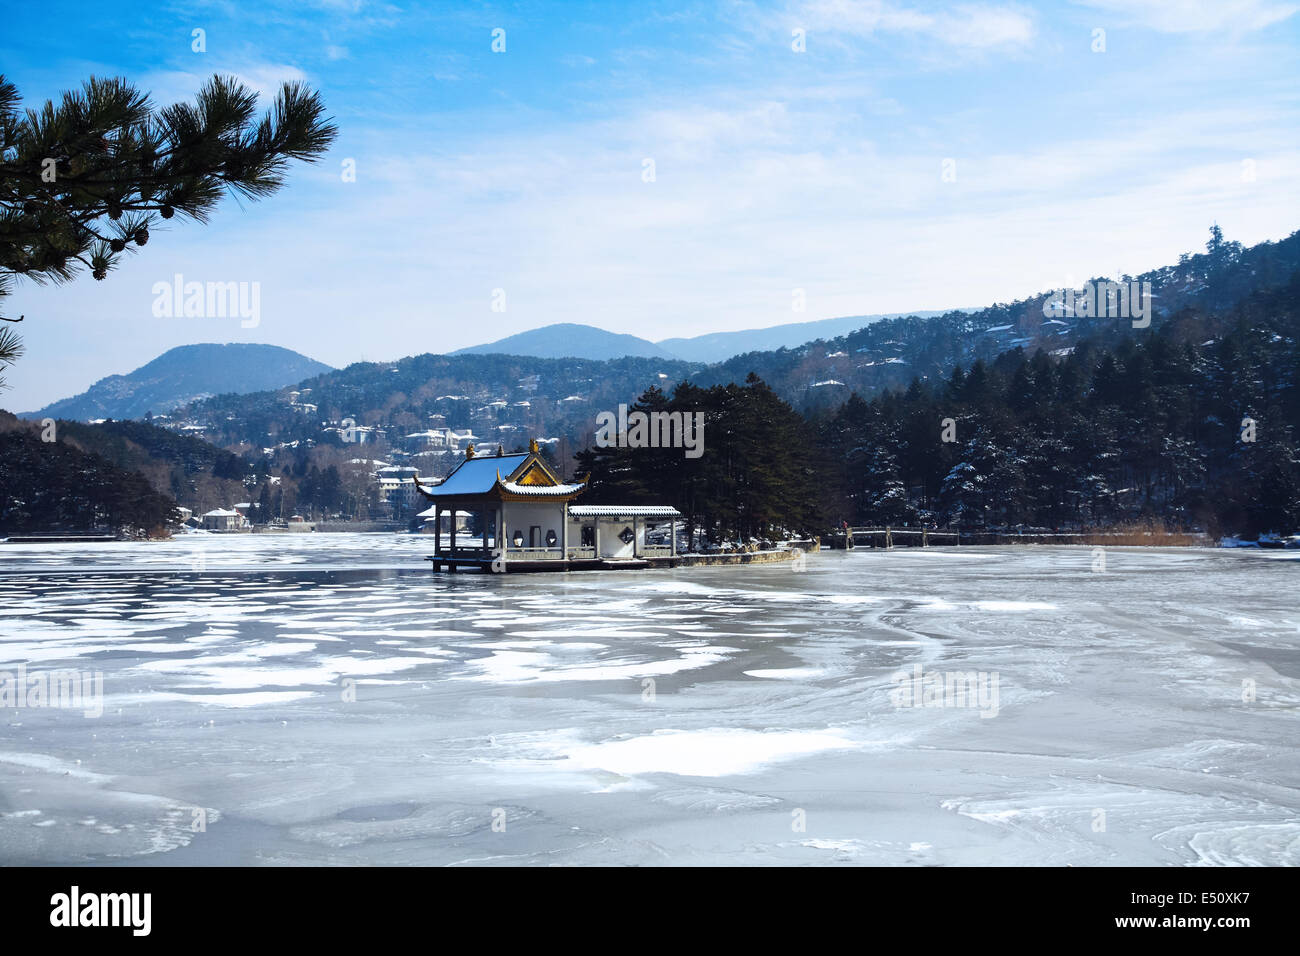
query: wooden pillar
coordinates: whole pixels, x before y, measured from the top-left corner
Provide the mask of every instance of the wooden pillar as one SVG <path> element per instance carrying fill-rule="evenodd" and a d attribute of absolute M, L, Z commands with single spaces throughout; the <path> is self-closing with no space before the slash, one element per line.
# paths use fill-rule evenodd
<path fill-rule="evenodd" d="M 448 551 L 449 555 L 449 560 L 446 566 L 448 573 L 455 573 L 458 567 L 454 564 L 456 545 L 456 506 L 453 504 L 450 511 L 451 517 L 449 541 Z"/>
<path fill-rule="evenodd" d="M 567 535 L 569 519 L 567 501 L 562 503 L 561 529 L 560 543 L 561 547 L 561 559 L 567 561 L 568 557 L 567 550 Z"/>
<path fill-rule="evenodd" d="M 434 507 L 435 513 L 435 554 L 441 555 L 441 514 L 439 505 L 436 502 Z"/>
<path fill-rule="evenodd" d="M 636 558 L 640 556 L 637 550 L 639 537 L 638 533 L 638 520 L 636 516 L 633 516 L 633 532 L 634 536 L 632 544 L 633 548 L 633 558 Z"/>
<path fill-rule="evenodd" d="M 670 536 L 671 556 L 676 558 L 676 523 L 675 518 L 670 518 Z"/>
<path fill-rule="evenodd" d="M 506 556 L 508 544 L 505 525 L 505 503 L 500 502 L 496 511 L 496 519 L 494 541 L 500 563 L 499 568 L 504 573 L 506 566 Z"/>

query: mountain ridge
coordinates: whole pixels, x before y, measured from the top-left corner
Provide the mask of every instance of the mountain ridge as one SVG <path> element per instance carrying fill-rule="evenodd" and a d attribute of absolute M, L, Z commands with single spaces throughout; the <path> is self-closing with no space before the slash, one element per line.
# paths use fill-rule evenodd
<path fill-rule="evenodd" d="M 448 355 L 475 355 L 498 354 L 550 359 L 573 358 L 577 359 L 604 360 L 627 357 L 672 359 L 677 357 L 648 340 L 630 334 L 609 332 L 596 326 L 576 323 L 554 323 L 505 337 L 492 342 L 453 351 Z"/>
<path fill-rule="evenodd" d="M 129 373 L 102 377 L 82 393 L 49 404 L 36 411 L 19 414 L 25 418 L 60 418 L 83 421 L 102 418 L 137 419 L 148 413 L 162 414 L 217 394 L 245 394 L 279 388 L 335 369 L 290 349 L 257 343 L 201 343 L 174 347 Z"/>
<path fill-rule="evenodd" d="M 735 356 L 756 351 L 774 351 L 853 332 L 879 321 L 910 316 L 928 318 L 945 314 L 940 311 L 905 311 L 836 317 L 780 324 L 768 327 L 721 331 L 686 337 L 672 337 L 654 341 L 628 333 L 618 333 L 585 323 L 552 323 L 489 342 L 452 351 L 448 355 L 499 354 L 538 358 L 572 358 L 602 360 L 625 357 L 676 359 L 709 364 L 725 361 Z"/>
<path fill-rule="evenodd" d="M 710 363 L 723 362 L 738 355 L 756 351 L 772 351 L 782 348 L 791 348 L 818 340 L 855 332 L 879 321 L 910 316 L 929 318 L 946 314 L 942 311 L 905 311 L 874 314 L 843 316 L 789 323 L 762 328 L 706 333 L 697 336 L 662 339 L 654 344 L 685 360 Z"/>

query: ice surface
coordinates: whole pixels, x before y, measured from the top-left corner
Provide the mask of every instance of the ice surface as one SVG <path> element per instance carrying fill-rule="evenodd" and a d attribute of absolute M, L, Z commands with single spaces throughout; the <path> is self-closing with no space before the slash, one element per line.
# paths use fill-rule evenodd
<path fill-rule="evenodd" d="M 1199 865 L 1300 863 L 1300 757 L 1296 749 L 1300 678 L 1299 556 L 1289 551 L 1107 548 L 1104 573 L 1094 573 L 1092 548 L 1048 547 L 829 552 L 811 555 L 803 572 L 786 565 L 553 575 L 433 575 L 421 561 L 430 543 L 415 536 L 345 535 L 191 536 L 164 543 L 0 545 L 0 681 L 19 668 L 103 673 L 103 716 L 70 709 L 0 706 L 0 863 L 786 864 Z M 951 696 L 952 679 L 998 680 L 995 718 Z M 918 675 L 939 681 L 931 706 L 899 706 L 898 688 Z"/>

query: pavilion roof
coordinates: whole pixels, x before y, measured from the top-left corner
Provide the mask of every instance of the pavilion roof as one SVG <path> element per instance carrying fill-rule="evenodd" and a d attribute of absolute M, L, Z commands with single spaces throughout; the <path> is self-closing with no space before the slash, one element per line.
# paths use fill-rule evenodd
<path fill-rule="evenodd" d="M 465 459 L 438 485 L 421 484 L 420 489 L 425 495 L 432 498 L 459 495 L 482 495 L 490 493 L 496 484 L 499 474 L 504 480 L 521 468 L 530 456 L 526 454 L 501 455 Z"/>
<path fill-rule="evenodd" d="M 428 500 L 479 498 L 503 499 L 522 498 L 555 500 L 571 498 L 586 490 L 587 482 L 566 483 L 559 481 L 534 448 L 532 452 L 507 455 L 492 455 L 464 459 L 441 483 L 419 482 L 417 488 Z"/>

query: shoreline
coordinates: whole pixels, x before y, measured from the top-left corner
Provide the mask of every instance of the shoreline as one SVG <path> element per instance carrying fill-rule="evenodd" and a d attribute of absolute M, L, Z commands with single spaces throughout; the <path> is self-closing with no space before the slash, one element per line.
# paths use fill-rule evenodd
<path fill-rule="evenodd" d="M 1108 531 L 1035 533 L 926 531 L 940 540 L 921 543 L 911 540 L 920 533 L 917 528 L 855 530 L 855 544 L 847 550 L 885 550 L 919 548 L 994 547 L 1025 546 L 1136 547 L 1287 550 L 1300 549 L 1300 535 L 1264 534 L 1254 541 L 1230 534 L 1214 538 L 1204 532 L 1154 532 Z M 210 531 L 194 530 L 174 534 L 136 538 L 100 532 L 58 532 L 0 535 L 0 545 L 67 544 L 169 543 L 190 539 L 218 539 L 267 536 L 268 532 L 255 530 L 233 531 Z M 674 560 L 690 559 L 687 563 L 707 563 L 714 558 L 735 559 L 793 551 L 846 550 L 845 533 L 833 532 L 809 538 L 796 538 L 783 542 L 787 548 L 679 553 Z M 347 535 L 386 536 L 398 540 L 418 539 L 426 535 L 414 532 L 335 527 L 325 530 L 270 533 L 292 538 L 295 542 L 314 539 L 317 535 Z"/>

